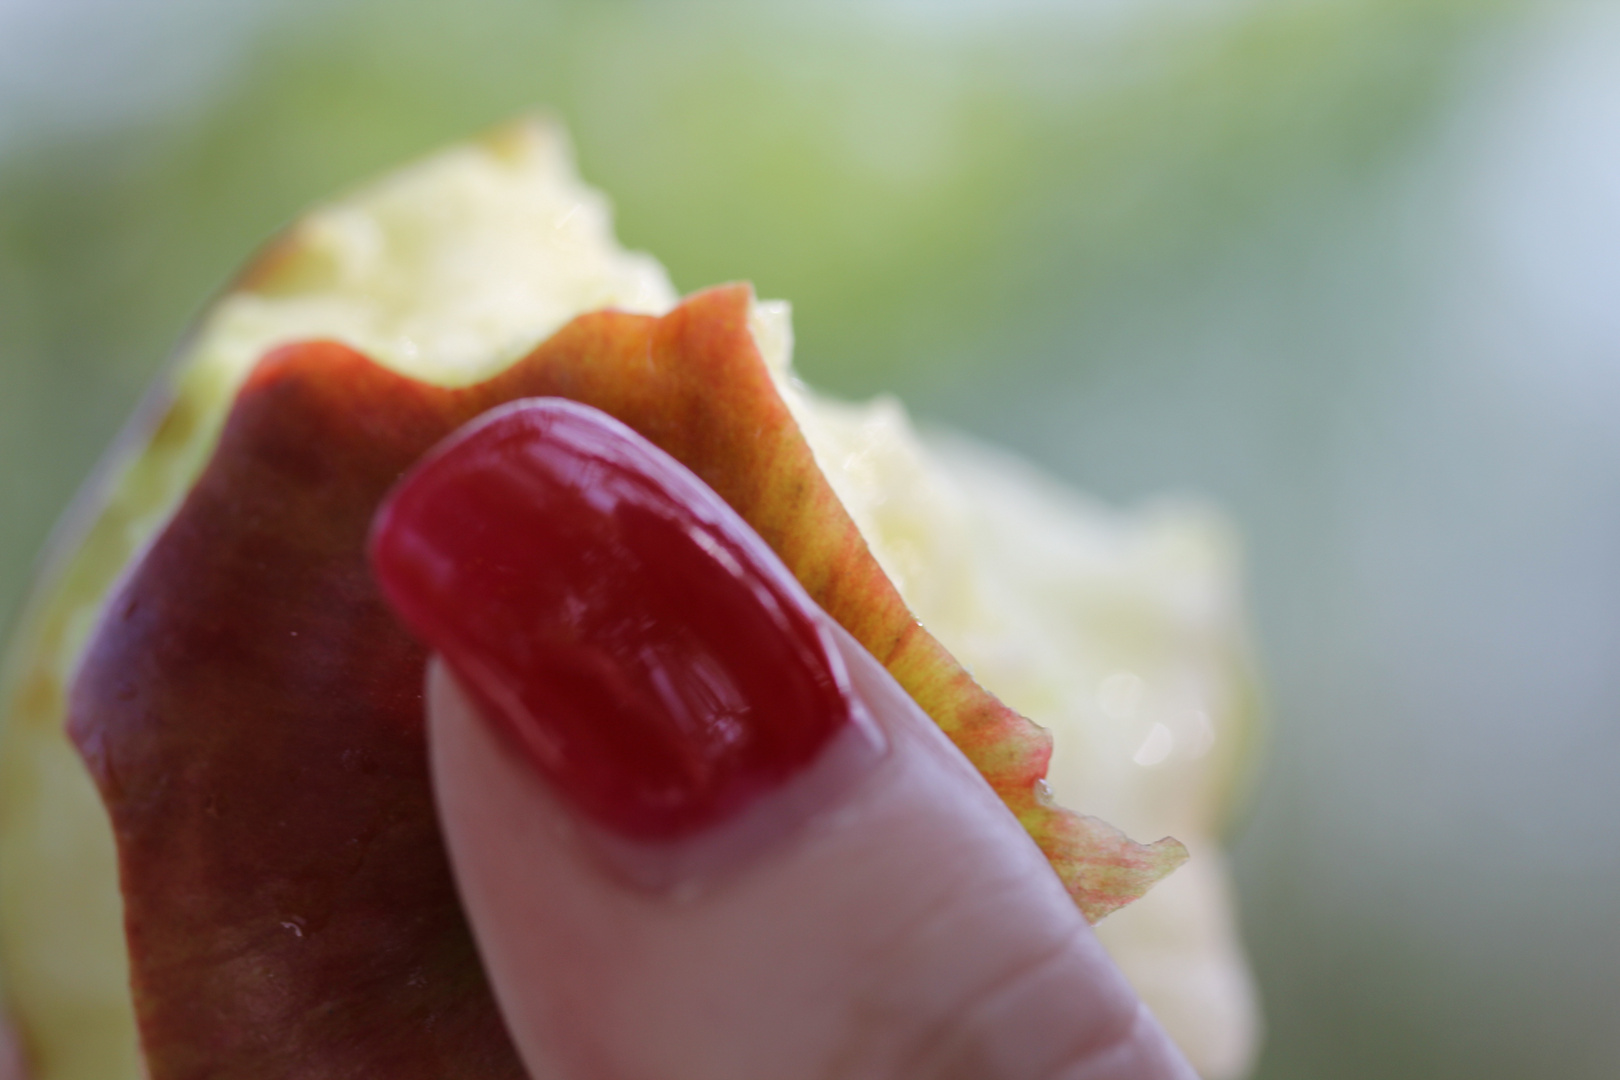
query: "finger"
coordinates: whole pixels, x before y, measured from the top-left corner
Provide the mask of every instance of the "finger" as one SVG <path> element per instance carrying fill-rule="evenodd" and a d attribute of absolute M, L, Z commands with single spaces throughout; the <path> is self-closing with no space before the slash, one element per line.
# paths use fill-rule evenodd
<path fill-rule="evenodd" d="M 576 405 L 544 400 L 494 413 L 423 464 L 380 514 L 372 555 L 380 582 L 400 613 L 445 658 L 430 678 L 430 745 L 442 819 L 472 925 L 509 1026 L 536 1078 L 974 1077 L 978 1080 L 1165 1080 L 1190 1076 L 1101 951 L 1041 855 L 986 786 L 880 666 L 832 626 L 761 540 L 694 476 L 614 421 Z"/>
<path fill-rule="evenodd" d="M 535 1077 L 722 1078 L 875 1077 L 995 1080 L 1179 1080 L 1193 1076 L 1114 969 L 1033 844 L 970 767 L 871 658 L 844 641 L 855 685 L 890 744 L 887 752 L 835 801 L 807 820 L 783 821 L 779 847 L 722 870 L 691 897 L 637 888 L 582 844 L 568 812 L 476 712 L 440 665 L 429 682 L 435 782 L 463 896 L 507 1022 Z"/>

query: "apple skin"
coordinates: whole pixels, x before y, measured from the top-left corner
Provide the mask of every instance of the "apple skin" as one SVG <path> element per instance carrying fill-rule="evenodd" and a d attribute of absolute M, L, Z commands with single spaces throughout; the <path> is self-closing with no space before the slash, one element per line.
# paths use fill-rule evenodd
<path fill-rule="evenodd" d="M 420 692 L 426 653 L 391 617 L 367 574 L 362 551 L 372 510 L 397 476 L 463 416 L 441 393 L 391 374 L 341 345 L 296 346 L 267 357 L 242 390 L 214 457 L 162 535 L 110 603 L 69 698 L 69 726 L 111 813 L 117 843 L 135 1006 L 151 1077 L 521 1077 L 462 918 L 434 815 L 426 761 Z"/>
<path fill-rule="evenodd" d="M 1134 898 L 1186 857 L 1175 840 L 1140 846 L 1105 824 L 1055 807 L 1043 792 L 1050 737 L 982 689 L 911 616 L 830 487 L 772 382 L 749 329 L 750 289 L 731 285 L 695 295 L 662 319 L 610 311 L 581 316 L 503 374 L 466 388 L 440 388 L 389 371 L 343 345 L 323 341 L 290 346 L 265 356 L 239 392 L 213 457 L 172 519 L 106 606 L 70 695 L 69 728 L 107 804 L 117 841 L 137 1019 L 151 1078 L 522 1077 L 462 917 L 436 821 L 426 763 L 421 696 L 426 654 L 388 612 L 365 566 L 365 539 L 373 511 L 400 474 L 450 431 L 493 406 L 525 396 L 564 396 L 612 413 L 688 466 L 758 530 L 822 607 L 877 656 L 974 763 L 1043 848 L 1083 912 L 1094 920 Z"/>

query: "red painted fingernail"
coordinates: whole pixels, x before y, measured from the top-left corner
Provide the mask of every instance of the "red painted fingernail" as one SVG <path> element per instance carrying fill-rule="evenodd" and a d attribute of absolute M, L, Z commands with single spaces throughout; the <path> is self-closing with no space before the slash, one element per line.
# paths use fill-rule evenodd
<path fill-rule="evenodd" d="M 568 804 L 613 834 L 636 842 L 684 838 L 729 819 L 805 770 L 856 715 L 843 662 L 809 597 L 775 555 L 726 503 L 677 461 L 604 413 L 561 399 L 532 399 L 498 409 L 458 432 L 409 474 L 380 509 L 373 527 L 370 559 L 386 596 L 414 633 L 442 655 L 480 710 Z"/>

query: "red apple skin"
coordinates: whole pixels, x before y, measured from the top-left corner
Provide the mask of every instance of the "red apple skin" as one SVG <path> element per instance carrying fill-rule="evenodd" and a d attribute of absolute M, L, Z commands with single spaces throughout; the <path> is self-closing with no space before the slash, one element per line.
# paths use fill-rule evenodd
<path fill-rule="evenodd" d="M 372 585 L 362 554 L 372 509 L 399 474 L 459 419 L 439 392 L 405 382 L 341 346 L 316 344 L 268 357 L 244 388 L 215 456 L 163 534 L 110 604 L 69 699 L 70 730 L 103 793 L 117 837 L 136 1013 L 153 1080 L 212 1077 L 521 1077 L 462 917 L 434 815 L 426 763 L 421 697 L 425 652 L 394 620 Z"/>
<path fill-rule="evenodd" d="M 342 345 L 317 341 L 267 355 L 242 388 L 213 457 L 175 516 L 105 609 L 69 700 L 69 727 L 107 803 L 117 840 L 136 1010 L 151 1080 L 520 1078 L 523 1074 L 494 1006 L 457 900 L 434 813 L 426 763 L 421 695 L 426 654 L 386 609 L 364 563 L 365 539 L 374 509 L 399 476 L 446 434 L 493 406 L 525 396 L 565 396 L 615 415 L 692 469 L 757 530 L 824 608 L 880 659 L 970 758 L 1023 821 L 1092 919 L 1132 899 L 1186 856 L 1173 840 L 1144 848 L 1104 824 L 1055 808 L 1042 796 L 1049 737 L 987 693 L 916 623 L 837 500 L 775 388 L 748 329 L 751 291 L 731 285 L 697 295 L 661 319 L 608 311 L 580 317 L 505 373 L 471 388 L 443 389 L 392 373 Z"/>

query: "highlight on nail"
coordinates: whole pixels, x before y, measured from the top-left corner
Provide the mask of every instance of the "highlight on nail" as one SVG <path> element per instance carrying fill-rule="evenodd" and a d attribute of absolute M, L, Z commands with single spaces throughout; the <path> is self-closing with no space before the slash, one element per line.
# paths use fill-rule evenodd
<path fill-rule="evenodd" d="M 816 798 L 804 780 L 822 758 L 862 757 L 858 751 L 827 752 L 853 727 L 864 729 L 856 742 L 873 742 L 824 617 L 768 546 L 701 480 L 635 432 L 599 411 L 563 399 L 518 401 L 486 415 L 454 435 L 407 475 L 378 512 L 371 541 L 372 565 L 386 595 L 408 626 L 442 656 L 458 681 L 505 741 L 576 814 L 617 839 L 639 845 L 674 841 L 716 829 L 770 795 L 799 806 Z"/>

